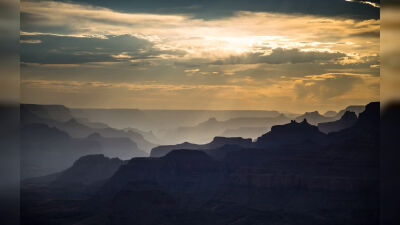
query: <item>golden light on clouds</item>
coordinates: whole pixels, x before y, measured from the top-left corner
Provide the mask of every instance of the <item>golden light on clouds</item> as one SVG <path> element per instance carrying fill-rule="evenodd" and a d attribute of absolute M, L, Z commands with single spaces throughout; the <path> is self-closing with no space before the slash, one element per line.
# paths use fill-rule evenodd
<path fill-rule="evenodd" d="M 350 52 L 370 41 L 369 47 L 356 51 L 361 55 L 367 55 L 374 50 L 376 54 L 379 49 L 379 43 L 373 38 L 356 37 L 368 33 L 379 32 L 380 25 L 378 20 L 359 21 L 348 19 L 335 19 L 312 16 L 305 16 L 270 13 L 238 12 L 235 16 L 221 19 L 207 21 L 180 15 L 140 14 L 115 12 L 105 8 L 84 6 L 76 4 L 42 1 L 40 2 L 21 2 L 21 12 L 29 13 L 43 19 L 39 21 L 42 26 L 52 26 L 67 27 L 73 30 L 71 34 L 80 37 L 96 37 L 108 35 L 117 35 L 128 34 L 154 42 L 161 49 L 183 50 L 188 53 L 187 57 L 214 57 L 251 52 L 264 51 L 265 48 L 302 48 L 302 50 L 333 51 L 339 51 Z"/>
<path fill-rule="evenodd" d="M 119 102 L 114 102 L 114 107 L 121 107 L 154 108 L 147 100 L 151 99 L 152 103 L 156 102 L 164 108 L 173 109 L 202 109 L 210 107 L 210 103 L 214 104 L 213 109 L 227 110 L 232 108 L 243 109 L 261 110 L 272 104 L 279 106 L 281 110 L 290 110 L 294 112 L 300 112 L 307 109 L 309 104 L 322 109 L 328 109 L 338 103 L 345 105 L 355 100 L 366 99 L 378 99 L 380 78 L 365 74 L 339 74 L 329 73 L 318 75 L 310 75 L 303 78 L 295 78 L 277 81 L 270 84 L 260 84 L 250 77 L 237 78 L 233 77 L 224 85 L 186 85 L 151 83 L 118 83 L 63 81 L 35 80 L 25 80 L 21 82 L 26 95 L 34 94 L 38 91 L 45 93 L 64 93 L 76 95 L 81 95 L 83 99 L 94 94 L 105 98 L 123 93 L 130 93 L 119 96 Z M 96 107 L 110 107 L 105 102 Z M 85 104 L 93 104 L 84 102 L 78 107 L 85 107 Z M 195 99 L 196 107 L 193 107 L 193 99 Z M 373 88 L 366 89 L 365 85 Z M 283 98 L 286 102 L 280 102 Z M 219 104 L 225 102 L 230 104 Z M 174 103 L 168 105 L 164 103 Z"/>
<path fill-rule="evenodd" d="M 361 1 L 349 0 L 345 0 L 348 2 L 359 2 L 365 4 L 370 5 L 377 8 L 380 8 L 380 4 L 370 1 Z"/>
<path fill-rule="evenodd" d="M 41 89 L 48 93 L 57 92 L 60 99 L 64 98 L 61 93 L 75 94 L 82 93 L 89 95 L 101 94 L 105 98 L 118 98 L 118 103 L 112 103 L 114 107 L 163 108 L 267 109 L 282 109 L 289 110 L 288 105 L 296 105 L 298 111 L 319 107 L 325 109 L 345 106 L 347 104 L 362 104 L 379 99 L 379 40 L 380 20 L 360 20 L 309 15 L 240 11 L 231 16 L 207 20 L 188 15 L 176 15 L 141 13 L 124 13 L 105 8 L 61 2 L 42 1 L 38 2 L 21 2 L 21 12 L 26 13 L 35 18 L 31 25 L 41 27 L 44 31 L 32 31 L 22 30 L 21 35 L 36 38 L 22 42 L 34 44 L 47 44 L 40 37 L 57 37 L 94 38 L 108 40 L 115 36 L 126 35 L 148 42 L 147 46 L 131 52 L 121 47 L 120 51 L 107 54 L 100 49 L 93 56 L 102 54 L 102 58 L 94 62 L 70 63 L 51 63 L 22 62 L 27 67 L 23 73 L 23 100 L 30 102 L 37 98 Z M 79 79 L 50 77 L 52 72 L 68 69 L 75 75 L 81 73 L 84 78 Z M 68 101 L 73 106 L 84 106 L 84 102 Z M 101 68 L 113 75 L 98 75 Z M 54 100 L 42 98 L 43 103 L 49 103 Z M 92 107 L 103 107 L 107 106 L 96 103 Z M 51 78 L 42 79 L 44 73 Z M 97 74 L 88 79 L 87 74 Z M 52 31 L 53 26 L 61 29 Z M 146 57 L 140 58 L 140 53 Z M 123 43 L 129 47 L 130 43 Z M 100 93 L 107 93 L 110 97 Z"/>

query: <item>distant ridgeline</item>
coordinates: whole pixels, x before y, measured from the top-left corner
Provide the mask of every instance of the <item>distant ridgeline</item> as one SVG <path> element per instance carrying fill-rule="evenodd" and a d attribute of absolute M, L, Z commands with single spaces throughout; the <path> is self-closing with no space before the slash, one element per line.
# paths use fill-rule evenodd
<path fill-rule="evenodd" d="M 68 108 L 60 105 L 23 105 L 20 106 L 21 126 L 21 179 L 46 175 L 64 170 L 73 164 L 73 162 L 83 156 L 90 154 L 103 154 L 109 157 L 118 157 L 122 159 L 128 159 L 135 157 L 148 156 L 151 149 L 156 146 L 145 139 L 142 134 L 136 132 L 131 130 L 121 130 L 112 128 L 102 123 L 98 122 L 94 123 L 84 118 L 74 118 Z"/>
<path fill-rule="evenodd" d="M 297 118 L 285 124 L 272 126 L 271 130 L 254 141 L 244 138 L 215 137 L 210 143 L 201 145 L 188 143 L 155 147 L 151 152 L 151 157 L 139 157 L 124 161 L 99 155 L 83 157 L 66 170 L 43 177 L 28 179 L 22 183 L 21 202 L 22 224 L 79 224 L 84 225 L 95 224 L 126 225 L 130 224 L 143 225 L 182 225 L 275 224 L 279 225 L 288 224 L 312 225 L 327 224 L 361 224 L 366 225 L 379 224 L 379 140 L 380 110 L 378 101 L 367 105 L 362 112 L 344 112 L 336 115 L 337 121 L 319 121 L 316 125 L 309 124 L 309 117 L 317 114 L 304 114 L 305 118 Z M 69 135 L 59 132 L 54 139 L 70 139 Z M 98 132 L 87 139 L 102 138 Z"/>
<path fill-rule="evenodd" d="M 202 148 L 209 149 L 221 147 L 227 144 L 233 145 L 235 149 L 252 145 L 250 139 L 255 139 L 268 132 L 274 125 L 290 123 L 290 118 L 283 114 L 276 111 L 245 111 L 179 110 L 149 110 L 127 109 L 70 109 L 60 105 L 45 105 L 21 104 L 21 109 L 22 159 L 21 174 L 22 179 L 50 174 L 64 170 L 80 157 L 89 154 L 103 154 L 108 157 L 118 157 L 122 159 L 129 159 L 133 157 L 140 157 L 149 155 L 152 149 L 159 145 L 170 144 L 170 147 L 164 146 L 154 149 L 152 155 L 158 157 L 166 154 L 164 148 L 172 150 L 178 148 L 193 149 Z M 345 119 L 334 122 L 345 114 L 343 109 L 340 113 L 329 112 L 327 116 L 322 116 L 318 112 L 306 113 L 296 118 L 296 120 L 304 119 L 317 123 L 320 130 L 325 133 L 336 131 L 352 126 L 355 120 Z M 358 113 L 363 106 L 352 106 L 347 108 Z M 210 143 L 202 147 L 185 142 L 202 143 Z M 159 126 L 159 129 L 143 131 L 137 128 L 153 128 Z M 241 137 L 246 139 L 240 144 L 241 138 L 228 139 L 222 137 Z M 223 156 L 223 151 L 216 151 L 219 156 Z M 111 127 L 108 123 L 113 124 L 119 128 Z M 204 121 L 196 123 L 205 118 L 209 118 Z M 333 122 L 325 124 L 326 120 Z M 176 146 L 176 143 L 185 143 Z"/>

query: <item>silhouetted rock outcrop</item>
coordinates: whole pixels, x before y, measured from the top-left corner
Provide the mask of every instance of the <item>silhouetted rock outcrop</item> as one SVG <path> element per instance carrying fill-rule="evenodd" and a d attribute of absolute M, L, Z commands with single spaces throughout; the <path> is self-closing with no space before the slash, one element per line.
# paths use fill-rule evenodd
<path fill-rule="evenodd" d="M 185 142 L 180 144 L 174 145 L 168 145 L 160 146 L 153 148 L 151 152 L 150 157 L 162 157 L 166 155 L 173 150 L 182 149 L 190 150 L 201 149 L 202 147 L 202 145 L 194 144 L 187 142 Z"/>
<path fill-rule="evenodd" d="M 319 123 L 332 121 L 336 119 L 332 118 L 333 117 L 326 117 L 322 115 L 317 111 L 313 111 L 315 112 L 307 112 L 304 114 L 300 116 L 296 117 L 295 121 L 300 122 L 304 120 L 305 119 L 311 124 L 316 125 Z"/>
<path fill-rule="evenodd" d="M 381 212 L 380 216 L 381 220 L 384 224 L 396 225 L 400 220 L 400 215 L 398 212 L 398 205 L 400 201 L 400 194 L 398 190 L 400 190 L 400 181 L 399 177 L 400 171 L 400 166 L 399 162 L 400 156 L 399 146 L 400 134 L 400 102 L 396 101 L 397 102 L 387 102 L 381 112 L 381 123 L 380 148 L 381 171 L 380 175 L 381 187 Z"/>
<path fill-rule="evenodd" d="M 214 137 L 213 141 L 207 144 L 203 145 L 199 145 L 186 142 L 181 144 L 175 145 L 159 146 L 155 148 L 152 149 L 150 156 L 153 157 L 161 157 L 166 155 L 173 150 L 181 149 L 190 150 L 203 150 L 216 149 L 221 147 L 225 145 L 235 145 L 239 146 L 246 147 L 250 146 L 252 144 L 252 140 L 250 139 L 246 139 L 238 137 L 234 137 L 230 138 L 226 137 Z"/>
<path fill-rule="evenodd" d="M 339 132 L 334 132 L 329 135 L 330 139 L 334 139 L 334 141 L 339 142 L 345 142 L 353 139 L 357 142 L 363 143 L 366 145 L 374 143 L 374 144 L 378 145 L 379 134 L 380 130 L 380 102 L 372 102 L 365 106 L 365 110 L 359 114 L 359 117 L 355 125 L 347 129 L 343 130 Z"/>
<path fill-rule="evenodd" d="M 340 119 L 340 120 L 329 122 L 324 123 L 320 123 L 318 124 L 318 128 L 321 132 L 325 133 L 329 133 L 338 131 L 351 127 L 355 124 L 357 120 L 357 116 L 356 115 L 354 112 L 346 111 L 346 112 Z"/>
<path fill-rule="evenodd" d="M 30 193 L 28 200 L 22 200 L 31 207 L 24 206 L 22 213 L 24 222 L 35 224 L 81 224 L 126 225 L 130 224 L 151 225 L 161 224 L 170 225 L 187 225 L 274 224 L 319 224 L 373 225 L 379 223 L 379 103 L 369 103 L 354 126 L 328 134 L 321 133 L 317 127 L 309 124 L 306 120 L 272 127 L 271 131 L 259 138 L 256 143 L 249 143 L 244 139 L 232 139 L 234 143 L 243 143 L 243 146 L 225 144 L 230 139 L 217 138 L 211 143 L 203 145 L 182 144 L 201 150 L 173 150 L 176 146 L 163 146 L 168 154 L 159 158 L 133 158 L 126 164 L 121 166 L 104 184 L 91 187 L 89 192 L 78 192 L 74 187 L 37 189 L 23 189 L 22 197 Z M 65 213 L 71 213 L 77 217 L 64 217 Z M 215 153 L 223 153 L 221 157 Z"/>
<path fill-rule="evenodd" d="M 224 137 L 215 137 L 212 142 L 211 142 L 204 147 L 207 149 L 211 149 L 220 147 L 226 145 L 236 145 L 246 147 L 250 145 L 251 145 L 252 141 L 251 139 L 246 139 L 239 137 L 230 137 L 232 138 Z"/>
<path fill-rule="evenodd" d="M 205 153 L 201 151 L 193 150 L 175 150 L 160 158 L 134 158 L 120 168 L 111 179 L 109 179 L 99 193 L 101 198 L 109 199 L 110 200 L 119 195 L 121 191 L 125 192 L 134 189 L 142 184 L 155 184 L 158 188 L 159 192 L 169 193 L 175 200 L 180 207 L 187 207 L 191 208 L 200 206 L 206 202 L 211 198 L 217 189 L 225 180 L 223 171 L 224 167 Z M 152 185 L 150 188 L 151 191 L 156 186 Z M 138 184 L 131 187 L 132 183 Z M 158 207 L 156 204 L 152 207 Z"/>
<path fill-rule="evenodd" d="M 53 183 L 58 185 L 69 184 L 87 185 L 110 178 L 118 169 L 122 164 L 123 166 L 123 161 L 117 158 L 108 158 L 103 155 L 88 155 L 80 158 L 68 169 L 59 174 Z"/>
<path fill-rule="evenodd" d="M 346 112 L 348 111 L 356 113 L 357 117 L 361 112 L 365 111 L 365 107 L 367 106 L 361 105 L 352 105 L 354 106 L 349 106 L 344 109 L 339 111 L 336 117 L 337 118 L 338 118 L 342 117 L 345 113 Z"/>
<path fill-rule="evenodd" d="M 365 110 L 360 113 L 359 115 L 359 119 L 356 124 L 356 128 L 360 129 L 365 128 L 363 129 L 368 129 L 368 131 L 377 131 L 380 129 L 376 129 L 380 124 L 380 102 L 373 102 L 371 103 L 370 103 L 365 106 Z"/>
<path fill-rule="evenodd" d="M 73 165 L 69 168 L 61 172 L 39 177 L 27 179 L 23 181 L 23 185 L 39 185 L 41 186 L 46 184 L 61 187 L 65 185 L 89 185 L 93 184 L 97 182 L 103 181 L 109 178 L 117 171 L 120 166 L 125 162 L 117 158 L 108 158 L 100 154 L 95 155 L 87 155 L 82 157 L 75 161 Z"/>
<path fill-rule="evenodd" d="M 258 147 L 265 147 L 267 146 L 272 147 L 279 146 L 300 144 L 307 141 L 311 141 L 317 143 L 321 143 L 325 140 L 325 135 L 319 131 L 317 127 L 312 125 L 308 123 L 306 119 L 299 123 L 293 120 L 289 124 L 281 125 L 277 125 L 272 127 L 270 132 L 267 133 L 258 138 L 255 144 Z"/>

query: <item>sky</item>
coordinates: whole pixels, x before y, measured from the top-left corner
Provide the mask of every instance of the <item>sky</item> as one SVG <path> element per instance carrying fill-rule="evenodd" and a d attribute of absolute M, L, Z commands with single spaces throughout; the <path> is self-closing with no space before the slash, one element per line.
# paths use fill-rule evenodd
<path fill-rule="evenodd" d="M 162 1 L 86 0 L 58 1 L 26 1 L 21 1 L 21 38 L 20 43 L 21 59 L 21 101 L 25 103 L 48 104 L 62 104 L 69 107 L 98 108 L 182 109 L 249 110 L 276 110 L 293 112 L 338 110 L 350 105 L 357 105 L 379 100 L 380 68 L 379 56 L 380 16 L 380 1 L 336 0 L 283 0 L 279 1 L 265 0 L 234 1 L 222 0 L 185 1 L 181 0 Z"/>
<path fill-rule="evenodd" d="M 19 104 L 19 88 L 20 82 L 19 77 L 19 70 L 20 66 L 19 61 L 19 22 L 19 1 L 0 0 L 0 70 L 0 106 Z"/>

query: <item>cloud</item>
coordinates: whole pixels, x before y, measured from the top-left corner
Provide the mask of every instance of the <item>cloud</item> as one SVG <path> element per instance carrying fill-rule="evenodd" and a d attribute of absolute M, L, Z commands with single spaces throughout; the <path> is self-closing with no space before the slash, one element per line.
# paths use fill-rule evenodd
<path fill-rule="evenodd" d="M 379 18 L 379 9 L 372 7 L 366 7 L 361 4 L 354 4 L 350 8 L 345 0 L 328 1 L 314 0 L 297 1 L 299 0 L 261 0 L 234 1 L 228 0 L 207 0 L 197 1 L 177 0 L 171 1 L 157 0 L 149 1 L 103 0 L 70 0 L 71 2 L 87 4 L 94 4 L 98 6 L 109 8 L 117 11 L 130 12 L 152 13 L 155 12 L 163 14 L 188 14 L 198 18 L 209 20 L 210 19 L 218 19 L 232 16 L 236 11 L 243 10 L 261 12 L 274 12 L 290 14 L 310 14 L 322 16 L 351 18 L 358 19 Z M 367 2 L 377 2 L 373 0 Z"/>
<path fill-rule="evenodd" d="M 40 40 L 30 39 L 32 40 L 20 40 L 20 43 L 23 44 L 38 44 L 43 42 Z"/>
<path fill-rule="evenodd" d="M 344 1 L 274 1 L 274 7 L 289 3 L 292 10 L 286 12 L 245 7 L 251 3 L 236 1 L 215 8 L 230 8 L 219 16 L 201 16 L 200 10 L 213 14 L 214 7 L 204 7 L 220 4 L 224 1 L 202 1 L 198 7 L 182 1 L 157 1 L 161 4 L 154 9 L 154 1 L 91 1 L 79 5 L 77 1 L 21 1 L 21 60 L 22 100 L 26 102 L 66 104 L 75 107 L 125 107 L 154 108 L 265 109 L 273 106 L 277 109 L 294 108 L 301 110 L 318 106 L 325 107 L 326 103 L 339 105 L 364 103 L 376 99 L 379 94 L 376 90 L 379 71 L 375 65 L 379 65 L 379 42 L 376 37 L 381 25 L 377 16 L 348 16 L 343 12 L 354 10 L 358 13 L 380 11 L 363 4 L 349 3 Z M 320 8 L 334 13 L 312 13 L 322 4 Z M 308 14 L 303 10 L 295 11 L 296 7 L 313 8 Z M 344 11 L 334 7 L 337 3 L 347 7 Z M 367 77 L 348 74 L 368 74 Z M 321 74 L 310 78 L 309 74 Z M 269 5 L 264 2 L 259 5 Z M 175 3 L 178 9 L 173 9 Z M 180 11 L 189 13 L 176 13 Z"/>
<path fill-rule="evenodd" d="M 134 91 L 141 90 L 151 90 L 174 91 L 196 89 L 200 89 L 205 90 L 225 88 L 231 88 L 235 86 L 231 85 L 179 85 L 173 84 L 149 83 L 138 83 L 120 82 L 116 83 L 104 82 L 95 82 L 73 81 L 69 81 L 47 80 L 25 80 L 21 82 L 25 86 L 32 88 L 53 88 L 64 89 L 67 91 L 73 89 L 98 88 L 123 88 Z"/>
<path fill-rule="evenodd" d="M 55 2 L 43 1 L 35 2 L 23 1 L 21 5 L 21 21 L 22 37 L 26 34 L 32 35 L 38 32 L 61 36 L 67 36 L 97 38 L 101 39 L 111 35 L 117 36 L 128 35 L 151 42 L 155 48 L 165 51 L 172 51 L 169 57 L 178 57 L 172 52 L 185 52 L 185 58 L 209 58 L 216 59 L 246 53 L 255 53 L 268 49 L 279 48 L 292 49 L 296 48 L 308 51 L 324 51 L 349 53 L 353 52 L 374 51 L 379 52 L 379 44 L 373 44 L 367 49 L 355 49 L 364 44 L 369 35 L 360 35 L 379 31 L 379 20 L 370 19 L 362 21 L 351 19 L 333 18 L 308 15 L 295 15 L 279 13 L 243 11 L 237 11 L 229 17 L 225 17 L 212 20 L 205 20 L 182 14 L 174 15 L 155 13 L 122 12 L 95 6 L 74 4 L 62 2 Z M 359 36 L 350 36 L 355 33 L 360 33 Z"/>
<path fill-rule="evenodd" d="M 34 102 L 40 104 L 48 104 L 55 101 L 71 106 L 80 107 L 120 107 L 153 108 L 156 106 L 166 109 L 205 109 L 209 108 L 220 109 L 227 109 L 228 105 L 220 105 L 221 100 L 233 105 L 233 102 L 239 100 L 243 101 L 247 93 L 245 89 L 236 85 L 185 85 L 173 84 L 151 83 L 139 83 L 123 82 L 119 83 L 101 82 L 65 81 L 51 80 L 24 80 L 21 82 L 22 88 L 22 94 L 23 102 Z M 34 97 L 39 95 L 43 97 L 39 99 Z M 115 99 L 116 95 L 119 96 L 117 102 Z M 232 96 L 232 91 L 237 92 Z"/>
<path fill-rule="evenodd" d="M 372 100 L 379 100 L 379 78 L 373 77 L 367 74 L 337 73 L 329 73 L 317 75 L 311 75 L 301 78 L 290 78 L 280 79 L 264 84 L 250 77 L 230 77 L 229 82 L 215 85 L 205 84 L 178 84 L 158 82 L 113 82 L 41 80 L 21 80 L 21 97 L 23 102 L 46 104 L 62 103 L 72 107 L 120 107 L 149 108 L 182 109 L 273 109 L 301 112 L 318 109 L 325 110 L 334 108 L 338 109 L 354 103 L 367 103 Z"/>
<path fill-rule="evenodd" d="M 375 38 L 380 38 L 380 32 L 379 30 L 375 30 L 373 31 L 357 32 L 349 35 L 349 37 L 358 37 Z"/>
<path fill-rule="evenodd" d="M 104 38 L 86 37 L 80 37 L 53 35 L 23 35 L 21 38 L 22 49 L 21 47 L 21 62 L 26 63 L 55 64 L 77 64 L 93 62 L 117 62 L 142 59 L 151 59 L 167 53 L 174 54 L 181 54 L 174 51 L 164 51 L 154 48 L 154 44 L 146 40 L 128 35 L 113 36 L 109 35 Z"/>
<path fill-rule="evenodd" d="M 289 49 L 277 48 L 272 50 L 270 54 L 266 55 L 263 53 L 248 53 L 238 56 L 232 56 L 226 59 L 216 61 L 212 64 L 218 65 L 227 64 L 255 64 L 262 63 L 273 64 L 277 64 L 294 63 L 292 64 L 301 63 L 311 63 L 316 62 L 333 60 L 337 60 L 346 56 L 346 54 L 339 52 L 326 52 L 306 51 L 302 51 L 298 49 Z"/>
<path fill-rule="evenodd" d="M 380 8 L 380 0 L 371 0 L 367 1 L 365 0 L 345 0 L 348 2 L 356 2 L 369 5 L 376 8 Z"/>
<path fill-rule="evenodd" d="M 315 75 L 311 75 L 301 79 L 296 80 L 294 88 L 298 99 L 317 99 L 320 101 L 330 101 L 335 98 L 348 94 L 353 95 L 352 98 L 363 97 L 361 96 L 356 96 L 356 93 L 353 92 L 356 85 L 360 86 L 361 85 L 370 86 L 368 85 L 379 83 L 379 80 L 369 75 L 363 74 L 343 74 L 327 73 L 329 74 Z M 364 84 L 369 83 L 371 84 Z"/>

